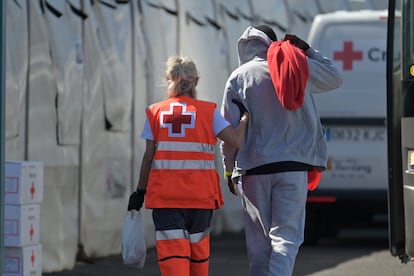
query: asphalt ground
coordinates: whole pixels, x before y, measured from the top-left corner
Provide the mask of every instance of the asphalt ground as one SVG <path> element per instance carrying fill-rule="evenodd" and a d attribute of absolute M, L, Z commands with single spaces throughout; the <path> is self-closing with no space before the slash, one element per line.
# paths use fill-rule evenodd
<path fill-rule="evenodd" d="M 211 235 L 211 254 L 209 275 L 248 276 L 248 268 L 247 257 L 243 233 L 230 233 L 217 236 Z M 90 262 L 78 262 L 73 270 L 50 273 L 43 273 L 44 276 L 115 276 L 142 276 L 157 276 L 161 275 L 158 267 L 155 248 L 151 248 L 147 252 L 145 265 L 143 269 L 131 268 L 122 263 L 122 258 L 121 254 L 93 260 Z"/>
<path fill-rule="evenodd" d="M 293 276 L 414 276 L 414 261 L 404 265 L 395 257 L 391 256 L 388 246 L 387 232 L 382 231 L 362 233 L 358 231 L 349 233 L 342 237 L 322 240 L 316 245 L 302 245 L 297 258 Z M 243 233 L 228 233 L 215 236 L 211 235 L 211 245 L 210 276 L 249 276 L 247 257 Z M 146 258 L 146 262 L 143 269 L 131 268 L 122 264 L 121 254 L 98 259 L 91 262 L 78 262 L 72 270 L 50 273 L 43 273 L 44 276 L 142 276 L 157 276 L 161 275 L 157 265 L 155 249 L 148 249 Z"/>

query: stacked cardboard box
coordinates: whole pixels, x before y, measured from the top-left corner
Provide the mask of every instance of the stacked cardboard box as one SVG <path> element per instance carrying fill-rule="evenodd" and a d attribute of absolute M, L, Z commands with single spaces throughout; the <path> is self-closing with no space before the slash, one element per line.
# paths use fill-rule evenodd
<path fill-rule="evenodd" d="M 11 276 L 42 275 L 42 247 L 40 241 L 40 205 L 43 199 L 43 165 L 41 162 L 27 161 L 6 161 L 5 168 L 5 197 L 4 246 L 4 267 L 3 276 Z"/>

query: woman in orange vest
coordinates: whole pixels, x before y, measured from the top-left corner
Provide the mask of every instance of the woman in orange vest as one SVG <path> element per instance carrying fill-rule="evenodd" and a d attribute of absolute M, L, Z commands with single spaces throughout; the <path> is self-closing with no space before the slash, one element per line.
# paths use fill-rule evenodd
<path fill-rule="evenodd" d="M 196 99 L 196 87 L 199 77 L 197 69 L 193 61 L 187 57 L 172 56 L 167 60 L 166 71 L 168 99 L 153 104 L 146 109 L 147 119 L 141 137 L 146 139 L 146 150 L 142 160 L 137 190 L 130 195 L 128 210 L 134 209 L 138 210 L 142 207 L 145 197 L 145 207 L 153 210 L 153 218 L 156 234 L 156 245 L 158 262 L 162 275 L 173 276 L 207 276 L 208 272 L 210 253 L 210 230 L 213 209 L 219 209 L 223 202 L 220 186 L 220 181 L 215 167 L 214 156 L 216 141 L 216 137 L 238 148 L 242 143 L 248 119 L 247 113 L 242 114 L 239 125 L 234 128 L 221 116 L 214 103 L 203 101 Z"/>

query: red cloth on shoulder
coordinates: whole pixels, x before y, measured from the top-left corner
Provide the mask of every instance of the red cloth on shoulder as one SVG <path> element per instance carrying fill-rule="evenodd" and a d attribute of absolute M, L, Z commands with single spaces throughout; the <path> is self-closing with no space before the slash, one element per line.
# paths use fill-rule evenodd
<path fill-rule="evenodd" d="M 291 44 L 291 42 L 287 40 L 288 41 L 276 41 L 271 44 L 268 50 L 267 55 L 268 65 L 271 78 L 276 91 L 276 94 L 283 107 L 289 110 L 294 110 L 298 108 L 303 104 L 304 98 L 304 93 L 309 75 L 309 71 L 306 56 L 302 50 Z"/>

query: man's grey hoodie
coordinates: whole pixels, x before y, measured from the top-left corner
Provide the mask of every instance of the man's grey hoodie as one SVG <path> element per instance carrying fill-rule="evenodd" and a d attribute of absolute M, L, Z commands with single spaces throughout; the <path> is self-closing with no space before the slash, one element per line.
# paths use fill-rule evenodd
<path fill-rule="evenodd" d="M 269 72 L 267 58 L 267 50 L 273 41 L 263 32 L 253 27 L 248 27 L 238 40 L 238 49 L 239 67 L 232 72 L 225 85 L 221 113 L 234 127 L 239 123 L 240 113 L 238 107 L 231 101 L 236 98 L 246 107 L 249 113 L 249 120 L 243 146 L 238 150 L 224 143 L 221 144 L 221 149 L 225 171 L 233 171 L 234 166 L 241 175 L 246 170 L 267 164 L 289 161 L 298 162 L 325 169 L 327 165 L 327 147 L 324 130 L 321 124 L 312 94 L 330 91 L 342 86 L 342 78 L 330 60 L 311 47 L 306 52 L 309 76 L 306 84 L 303 106 L 293 111 L 287 109 L 282 106 L 276 94 Z"/>

